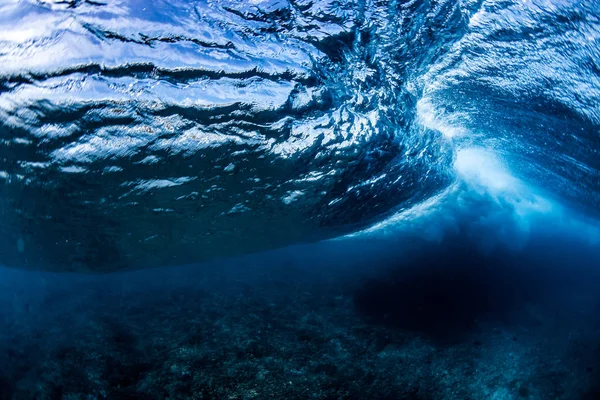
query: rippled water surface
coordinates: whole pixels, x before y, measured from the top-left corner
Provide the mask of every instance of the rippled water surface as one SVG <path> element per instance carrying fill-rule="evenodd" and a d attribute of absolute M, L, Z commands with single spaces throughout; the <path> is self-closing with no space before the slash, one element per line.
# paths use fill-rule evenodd
<path fill-rule="evenodd" d="M 598 1 L 517 0 L 407 1 L 225 1 L 88 1 L 8 1 L 0 6 L 0 263 L 13 267 L 64 271 L 107 271 L 186 263 L 335 237 L 361 230 L 440 196 L 457 181 L 457 155 L 463 149 L 482 148 L 509 166 L 510 174 L 583 209 L 597 210 L 600 203 L 600 26 Z"/>

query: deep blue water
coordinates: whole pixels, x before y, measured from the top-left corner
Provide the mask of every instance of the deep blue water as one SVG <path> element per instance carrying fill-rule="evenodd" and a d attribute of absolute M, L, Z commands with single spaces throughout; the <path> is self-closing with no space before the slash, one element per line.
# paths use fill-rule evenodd
<path fill-rule="evenodd" d="M 600 399 L 600 1 L 531 0 L 313 1 L 296 0 L 204 1 L 68 0 L 5 0 L 0 8 L 0 399 L 541 399 Z"/>

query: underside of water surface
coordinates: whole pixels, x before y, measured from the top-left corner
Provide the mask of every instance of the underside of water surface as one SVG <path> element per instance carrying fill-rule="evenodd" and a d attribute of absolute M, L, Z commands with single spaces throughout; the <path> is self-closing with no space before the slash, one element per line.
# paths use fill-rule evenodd
<path fill-rule="evenodd" d="M 448 188 L 456 180 L 454 164 L 458 150 L 480 145 L 510 163 L 511 173 L 582 207 L 599 208 L 599 25 L 596 2 L 532 1 L 259 1 L 247 2 L 211 1 L 176 2 L 156 0 L 149 4 L 142 1 L 8 1 L 2 4 L 0 22 L 0 263 L 28 269 L 101 272 L 182 264 L 332 238 L 361 230 L 429 199 Z"/>
<path fill-rule="evenodd" d="M 532 0 L 247 0 L 5 0 L 0 3 L 0 400 L 241 399 L 600 400 L 600 42 L 600 1 Z"/>

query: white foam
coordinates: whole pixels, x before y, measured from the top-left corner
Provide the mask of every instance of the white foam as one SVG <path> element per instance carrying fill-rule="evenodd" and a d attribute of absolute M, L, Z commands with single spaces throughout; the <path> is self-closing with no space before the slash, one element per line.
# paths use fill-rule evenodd
<path fill-rule="evenodd" d="M 442 239 L 446 232 L 456 230 L 463 221 L 470 220 L 476 232 L 484 227 L 497 226 L 500 239 L 494 237 L 492 241 L 513 241 L 516 246 L 527 239 L 532 218 L 553 213 L 560 214 L 561 209 L 557 204 L 546 198 L 512 175 L 501 159 L 490 150 L 479 148 L 467 148 L 458 151 L 454 167 L 456 174 L 456 181 L 442 192 L 367 229 L 352 235 L 353 237 L 366 236 L 390 236 L 410 232 L 429 240 L 438 241 Z"/>
<path fill-rule="evenodd" d="M 467 135 L 467 130 L 460 125 L 457 120 L 459 119 L 457 115 L 442 117 L 441 113 L 437 110 L 431 100 L 427 98 L 421 98 L 417 103 L 416 109 L 417 111 L 417 122 L 425 128 L 440 132 L 445 137 L 451 139 L 457 137 L 461 137 Z"/>

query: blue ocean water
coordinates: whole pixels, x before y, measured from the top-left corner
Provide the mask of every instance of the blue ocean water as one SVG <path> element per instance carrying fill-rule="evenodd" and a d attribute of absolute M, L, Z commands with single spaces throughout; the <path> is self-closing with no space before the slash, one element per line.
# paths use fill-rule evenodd
<path fill-rule="evenodd" d="M 420 1 L 254 0 L 141 1 L 133 0 L 4 0 L 0 10 L 0 399 L 600 399 L 600 2 L 553 0 L 424 0 Z"/>

